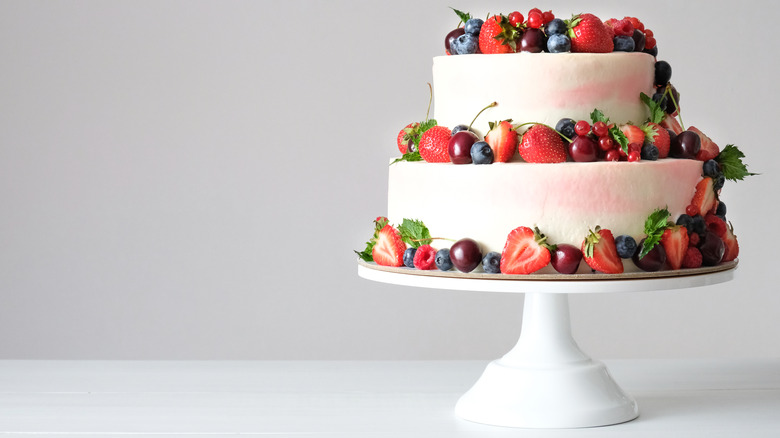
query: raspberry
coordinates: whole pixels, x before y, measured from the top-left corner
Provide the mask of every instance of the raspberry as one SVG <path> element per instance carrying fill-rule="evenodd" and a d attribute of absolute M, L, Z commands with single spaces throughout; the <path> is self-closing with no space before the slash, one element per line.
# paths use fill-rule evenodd
<path fill-rule="evenodd" d="M 719 237 L 723 238 L 727 232 L 727 226 L 725 222 L 720 218 L 712 214 L 707 214 L 705 217 L 705 222 L 708 229 Z"/>
<path fill-rule="evenodd" d="M 694 247 L 689 247 L 686 251 L 682 263 L 682 268 L 697 268 L 701 267 L 702 263 L 702 255 L 698 248 Z"/>
<path fill-rule="evenodd" d="M 414 257 L 413 264 L 417 269 L 424 270 L 431 270 L 436 268 L 435 261 L 437 250 L 429 245 L 421 245 L 415 253 Z"/>
<path fill-rule="evenodd" d="M 689 247 L 698 247 L 698 246 L 700 242 L 700 235 L 697 233 L 693 232 L 689 234 Z"/>

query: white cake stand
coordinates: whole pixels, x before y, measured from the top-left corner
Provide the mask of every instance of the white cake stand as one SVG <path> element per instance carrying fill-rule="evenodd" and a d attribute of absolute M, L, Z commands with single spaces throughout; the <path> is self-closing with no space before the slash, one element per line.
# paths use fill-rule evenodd
<path fill-rule="evenodd" d="M 611 425 L 634 420 L 639 413 L 636 401 L 618 386 L 603 363 L 592 359 L 580 349 L 572 336 L 567 294 L 580 293 L 624 292 L 680 289 L 718 284 L 733 279 L 736 261 L 714 267 L 680 271 L 664 271 L 659 279 L 644 273 L 614 275 L 592 274 L 571 276 L 553 275 L 510 276 L 498 274 L 465 274 L 452 272 L 422 271 L 406 268 L 389 268 L 359 261 L 358 274 L 365 279 L 400 285 L 442 289 L 494 292 L 525 293 L 521 334 L 515 347 L 500 359 L 491 362 L 474 386 L 460 398 L 455 408 L 456 414 L 466 420 L 490 425 L 533 428 L 574 428 Z"/>

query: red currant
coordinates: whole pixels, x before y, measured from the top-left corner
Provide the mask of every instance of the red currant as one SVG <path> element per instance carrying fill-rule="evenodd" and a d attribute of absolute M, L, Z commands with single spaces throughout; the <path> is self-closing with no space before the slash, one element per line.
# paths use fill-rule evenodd
<path fill-rule="evenodd" d="M 628 158 L 627 158 L 629 162 L 637 162 L 641 160 L 641 153 L 637 151 L 632 151 L 628 154 Z"/>
<path fill-rule="evenodd" d="M 603 122 L 601 121 L 597 121 L 593 126 L 593 132 L 599 137 L 606 137 L 608 134 L 608 129 L 607 125 Z"/>
<path fill-rule="evenodd" d="M 587 121 L 583 120 L 579 120 L 575 125 L 575 133 L 580 136 L 582 136 L 587 135 L 590 131 L 590 125 Z"/>
<path fill-rule="evenodd" d="M 610 137 L 606 136 L 599 138 L 599 146 L 602 151 L 608 151 L 614 148 L 615 144 L 614 140 Z M 595 130 L 595 125 L 594 127 L 594 132 Z"/>
<path fill-rule="evenodd" d="M 508 15 L 508 19 L 510 23 L 513 27 L 517 27 L 518 26 L 524 22 L 524 17 L 520 12 L 516 11 L 513 12 Z"/>
<path fill-rule="evenodd" d="M 555 17 L 551 10 L 549 11 L 547 11 L 543 12 L 543 20 L 545 24 L 546 24 L 553 20 Z"/>
<path fill-rule="evenodd" d="M 644 30 L 645 37 L 654 37 L 654 34 L 652 30 L 648 29 Z"/>
<path fill-rule="evenodd" d="M 692 204 L 686 207 L 686 214 L 687 214 L 692 217 L 698 215 L 699 213 L 699 208 Z"/>
<path fill-rule="evenodd" d="M 641 154 L 641 150 L 643 145 L 642 143 L 630 143 L 628 146 L 628 151 L 629 155 L 632 152 L 636 152 Z"/>
<path fill-rule="evenodd" d="M 656 46 L 656 41 L 654 37 L 646 37 L 645 49 L 651 49 Z"/>
<path fill-rule="evenodd" d="M 606 152 L 605 157 L 605 161 L 614 161 L 612 162 L 620 161 L 621 155 L 618 150 L 619 149 L 611 149 Z"/>
<path fill-rule="evenodd" d="M 541 12 L 531 11 L 528 17 L 528 26 L 535 29 L 539 29 L 544 25 L 543 16 Z"/>

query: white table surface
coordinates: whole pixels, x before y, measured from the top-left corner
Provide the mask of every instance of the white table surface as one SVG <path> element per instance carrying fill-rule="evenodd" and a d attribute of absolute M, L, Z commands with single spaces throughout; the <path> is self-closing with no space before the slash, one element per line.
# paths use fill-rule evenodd
<path fill-rule="evenodd" d="M 233 436 L 239 434 L 269 436 L 384 437 L 780 437 L 780 359 L 753 360 L 629 360 L 605 361 L 618 383 L 638 400 L 641 417 L 625 424 L 587 429 L 557 430 L 514 429 L 481 425 L 461 420 L 452 413 L 456 401 L 478 378 L 488 361 L 41 361 L 0 361 L 0 432 L 5 436 L 55 435 L 60 436 Z"/>

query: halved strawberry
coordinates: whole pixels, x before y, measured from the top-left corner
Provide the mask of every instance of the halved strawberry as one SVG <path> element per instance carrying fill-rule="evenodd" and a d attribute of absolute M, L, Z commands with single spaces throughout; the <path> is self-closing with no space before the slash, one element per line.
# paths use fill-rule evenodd
<path fill-rule="evenodd" d="M 659 124 L 664 128 L 669 129 L 673 132 L 678 135 L 684 131 L 682 127 L 676 118 L 668 114 L 664 118 Z"/>
<path fill-rule="evenodd" d="M 725 246 L 725 250 L 724 255 L 721 261 L 726 262 L 731 261 L 737 258 L 739 254 L 739 247 L 738 243 L 737 238 L 733 233 L 733 228 L 729 222 L 726 234 L 723 238 Z"/>
<path fill-rule="evenodd" d="M 416 131 L 421 124 L 414 122 L 409 124 L 399 132 L 397 139 L 397 145 L 402 155 L 408 152 L 408 145 L 412 143 L 415 136 L 420 134 Z"/>
<path fill-rule="evenodd" d="M 624 269 L 622 262 L 618 254 L 613 236 L 611 231 L 607 229 L 601 229 L 598 225 L 595 230 L 591 230 L 582 243 L 581 247 L 585 261 L 591 268 L 602 273 L 613 274 L 622 273 Z"/>
<path fill-rule="evenodd" d="M 687 130 L 697 133 L 700 138 L 701 142 L 701 146 L 700 150 L 696 156 L 696 159 L 700 161 L 707 161 L 716 157 L 720 152 L 719 146 L 700 130 L 694 126 L 690 126 Z"/>
<path fill-rule="evenodd" d="M 393 266 L 398 267 L 403 265 L 403 255 L 406 249 L 406 245 L 401 238 L 400 234 L 397 229 L 387 223 L 378 233 L 375 244 L 372 250 L 372 257 L 377 264 L 385 266 Z"/>
<path fill-rule="evenodd" d="M 451 135 L 451 129 L 441 126 L 433 126 L 421 135 L 419 145 L 419 151 L 421 156 L 425 161 L 430 163 L 441 162 L 450 162 L 448 150 L 448 145 Z"/>
<path fill-rule="evenodd" d="M 629 124 L 619 125 L 619 128 L 623 134 L 627 137 L 628 144 L 637 143 L 641 145 L 645 142 L 645 132 L 638 126 L 633 125 Z"/>
<path fill-rule="evenodd" d="M 478 39 L 480 52 L 484 54 L 490 54 L 513 53 L 516 51 L 516 44 L 520 34 L 516 28 L 512 26 L 507 17 L 500 15 L 495 15 L 485 20 L 480 30 Z"/>
<path fill-rule="evenodd" d="M 537 124 L 532 126 L 523 134 L 521 143 L 519 146 L 518 151 L 523 160 L 530 163 L 554 163 L 565 162 L 567 157 L 566 148 L 563 141 L 558 133 L 553 129 L 545 125 Z"/>
<path fill-rule="evenodd" d="M 659 154 L 659 158 L 665 158 L 668 156 L 670 148 L 670 139 L 669 132 L 664 128 L 658 124 L 650 122 L 641 127 L 644 133 L 647 141 L 653 144 L 658 148 Z"/>
<path fill-rule="evenodd" d="M 691 202 L 689 215 L 692 215 L 690 213 L 705 215 L 711 210 L 715 203 L 716 199 L 713 180 L 709 177 L 704 177 L 696 186 L 694 195 Z"/>
<path fill-rule="evenodd" d="M 569 30 L 568 35 L 571 41 L 571 52 L 606 53 L 612 52 L 614 48 L 613 37 L 613 33 L 599 18 L 592 14 L 586 13 L 573 16 L 567 23 Z"/>
<path fill-rule="evenodd" d="M 518 144 L 518 135 L 516 131 L 512 129 L 511 119 L 498 122 L 489 122 L 490 129 L 486 135 L 485 140 L 490 146 L 493 152 L 494 158 L 494 162 L 508 162 L 513 156 Z"/>
<path fill-rule="evenodd" d="M 500 267 L 501 272 L 505 274 L 531 274 L 548 265 L 551 258 L 550 248 L 546 241 L 546 236 L 540 233 L 538 228 L 530 229 L 531 228 L 521 226 L 511 231 L 508 236 L 501 256 Z"/>
<path fill-rule="evenodd" d="M 689 240 L 687 230 L 684 226 L 674 225 L 664 230 L 664 231 L 661 237 L 661 243 L 666 254 L 667 263 L 671 269 L 676 270 L 680 269 L 682 266 L 684 258 L 688 248 Z"/>

